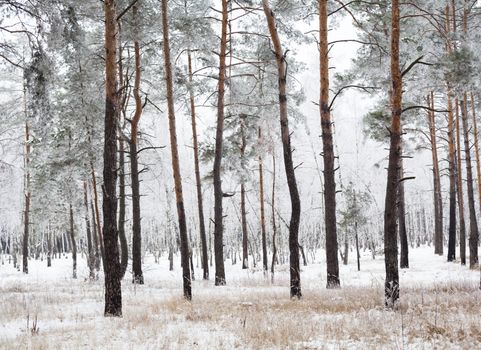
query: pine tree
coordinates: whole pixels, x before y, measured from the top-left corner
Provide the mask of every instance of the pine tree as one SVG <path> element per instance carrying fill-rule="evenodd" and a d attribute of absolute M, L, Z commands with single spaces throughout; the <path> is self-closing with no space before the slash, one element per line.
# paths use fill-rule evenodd
<path fill-rule="evenodd" d="M 299 246 L 298 237 L 301 207 L 293 161 L 288 119 L 287 100 L 287 67 L 285 53 L 282 48 L 276 26 L 276 20 L 269 4 L 268 0 L 263 0 L 262 4 L 274 50 L 275 57 L 278 70 L 279 86 L 278 85 L 279 95 L 279 109 L 283 149 L 285 170 L 291 199 L 292 212 L 289 227 L 290 274 L 290 292 L 291 298 L 301 298 L 302 294 L 301 289 L 301 285 L 299 259 Z"/>
<path fill-rule="evenodd" d="M 170 141 L 172 157 L 172 166 L 173 170 L 177 209 L 180 235 L 181 263 L 182 265 L 183 291 L 184 298 L 188 300 L 192 299 L 191 279 L 189 261 L 189 245 L 187 231 L 187 226 L 184 205 L 184 200 L 182 186 L 182 180 L 180 170 L 177 140 L 176 124 L 174 103 L 172 70 L 170 54 L 170 48 L 167 0 L 161 0 L 163 40 L 164 64 L 164 68 L 166 84 L 169 124 Z"/>
<path fill-rule="evenodd" d="M 104 4 L 105 26 L 105 68 L 106 80 L 105 87 L 106 91 L 105 112 L 104 153 L 103 186 L 103 238 L 105 250 L 104 252 L 105 258 L 104 262 L 105 270 L 105 316 L 116 316 L 118 317 L 122 315 L 122 302 L 118 237 L 116 217 L 117 209 L 116 184 L 117 174 L 117 122 L 118 118 L 117 81 L 118 77 L 117 72 L 117 38 L 117 25 L 116 4 L 116 0 L 106 0 Z"/>
<path fill-rule="evenodd" d="M 401 124 L 402 102 L 402 79 L 400 67 L 399 56 L 400 24 L 400 9 L 398 0 L 392 0 L 391 35 L 391 77 L 392 81 L 391 100 L 391 106 L 392 116 L 390 132 L 390 147 L 386 194 L 385 202 L 384 221 L 384 239 L 385 261 L 386 276 L 385 285 L 385 303 L 387 307 L 394 308 L 399 297 L 398 249 L 397 244 L 396 219 L 396 201 L 399 178 L 399 173 L 398 166 L 400 161 L 401 151 Z"/>

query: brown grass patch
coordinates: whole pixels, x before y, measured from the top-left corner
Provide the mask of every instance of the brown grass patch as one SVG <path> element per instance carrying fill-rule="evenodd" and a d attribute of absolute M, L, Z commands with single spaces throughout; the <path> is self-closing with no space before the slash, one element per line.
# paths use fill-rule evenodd
<path fill-rule="evenodd" d="M 53 346 L 72 348 L 135 348 L 139 343 L 152 348 L 241 348 L 246 349 L 275 348 L 314 349 L 326 347 L 343 348 L 395 349 L 424 343 L 429 348 L 461 348 L 481 342 L 481 315 L 480 292 L 475 286 L 461 283 L 442 284 L 429 288 L 402 288 L 400 308 L 395 312 L 384 310 L 382 290 L 378 287 L 348 288 L 333 290 L 304 288 L 302 300 L 291 300 L 285 287 L 272 286 L 267 283 L 263 286 L 240 286 L 215 287 L 207 285 L 197 289 L 192 302 L 187 302 L 171 290 L 143 286 L 134 290 L 126 288 L 124 294 L 124 317 L 120 319 L 106 319 L 102 317 L 103 303 L 102 285 L 98 284 L 63 285 L 49 292 L 37 285 L 26 286 L 24 290 L 13 292 L 19 286 L 10 286 L 0 290 L 0 323 L 20 326 L 24 331 L 13 337 L 0 338 L 0 348 L 21 348 L 46 349 Z M 26 315 L 38 315 L 39 334 L 34 335 L 26 331 Z"/>

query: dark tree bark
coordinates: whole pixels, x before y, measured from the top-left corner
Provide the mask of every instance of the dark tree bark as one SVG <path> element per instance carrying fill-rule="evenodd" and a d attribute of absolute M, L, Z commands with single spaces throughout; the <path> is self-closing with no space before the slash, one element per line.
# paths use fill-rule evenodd
<path fill-rule="evenodd" d="M 248 269 L 249 266 L 248 261 L 248 229 L 247 225 L 246 202 L 246 196 L 245 183 L 244 178 L 241 178 L 240 200 L 241 218 L 242 240 L 242 269 Z M 241 162 L 244 161 L 246 145 L 245 126 L 245 118 L 241 118 L 241 139 L 240 150 Z"/>
<path fill-rule="evenodd" d="M 31 194 L 30 193 L 30 172 L 29 168 L 30 164 L 30 152 L 31 148 L 30 143 L 30 135 L 28 121 L 25 124 L 25 155 L 24 164 L 25 168 L 24 189 L 24 228 L 22 250 L 22 269 L 23 273 L 28 274 L 28 265 L 29 243 L 30 207 Z"/>
<path fill-rule="evenodd" d="M 223 150 L 224 113 L 225 84 L 226 68 L 227 35 L 228 19 L 228 0 L 222 0 L 221 42 L 220 43 L 219 65 L 218 86 L 217 117 L 216 133 L 215 154 L 213 173 L 214 181 L 214 235 L 215 273 L 215 285 L 226 285 L 225 275 L 223 247 L 223 210 L 222 203 L 223 197 L 221 173 L 221 166 Z"/>
<path fill-rule="evenodd" d="M 104 146 L 103 193 L 103 231 L 104 253 L 105 295 L 105 316 L 113 316 L 120 317 L 122 313 L 122 301 L 119 254 L 117 223 L 117 200 L 116 191 L 117 169 L 117 131 L 118 109 L 117 86 L 116 37 L 117 33 L 116 0 L 104 0 L 105 28 L 105 57 L 106 75 L 105 88 L 106 92 Z"/>
<path fill-rule="evenodd" d="M 279 106 L 281 130 L 281 136 L 283 147 L 283 152 L 285 169 L 290 196 L 292 212 L 289 227 L 290 274 L 290 292 L 291 298 L 302 298 L 301 287 L 299 256 L 299 249 L 298 234 L 299 230 L 301 206 L 293 162 L 292 151 L 288 119 L 287 96 L 287 66 L 285 57 L 277 30 L 276 25 L 276 20 L 267 0 L 262 0 L 263 8 L 266 18 L 271 39 L 273 45 L 278 73 L 279 82 L 278 86 L 279 94 Z"/>
<path fill-rule="evenodd" d="M 456 116 L 456 145 L 457 173 L 456 171 L 457 179 L 457 193 L 458 199 L 459 221 L 459 229 L 460 251 L 461 264 L 466 266 L 466 226 L 465 221 L 464 198 L 463 182 L 462 161 L 461 138 L 461 127 L 460 122 L 459 105 L 457 97 L 455 100 Z"/>
<path fill-rule="evenodd" d="M 475 102 L 473 93 L 470 94 L 470 95 L 472 114 L 473 127 L 475 152 L 476 162 L 477 177 L 479 202 L 480 208 L 481 206 L 481 164 L 479 147 L 478 136 L 478 131 L 476 113 Z M 478 234 L 477 240 L 479 241 L 479 231 Z"/>
<path fill-rule="evenodd" d="M 60 258 L 61 252 L 61 245 L 59 236 L 55 235 L 57 236 L 54 236 L 54 251 L 56 255 L 56 258 Z"/>
<path fill-rule="evenodd" d="M 348 265 L 349 246 L 348 234 L 347 229 L 344 236 L 344 250 L 343 254 L 341 251 L 341 256 L 343 263 L 343 265 Z"/>
<path fill-rule="evenodd" d="M 72 204 L 69 204 L 69 222 L 70 230 L 71 248 L 72 252 L 73 272 L 72 276 L 75 280 L 77 277 L 77 247 L 76 243 L 74 227 L 73 210 Z"/>
<path fill-rule="evenodd" d="M 125 146 L 124 141 L 120 138 L 119 145 L 119 205 L 118 226 L 119 236 L 121 255 L 120 265 L 121 269 L 120 274 L 122 280 L 125 275 L 128 264 L 128 244 L 125 229 L 126 203 L 125 186 Z"/>
<path fill-rule="evenodd" d="M 62 238 L 63 252 L 66 253 L 70 251 L 70 249 L 69 234 L 66 232 L 62 232 Z"/>
<path fill-rule="evenodd" d="M 131 123 L 130 157 L 131 171 L 132 207 L 132 282 L 138 284 L 144 284 L 143 271 L 142 273 L 141 227 L 140 196 L 140 185 L 138 163 L 138 154 L 137 150 L 138 140 L 138 127 L 142 112 L 142 102 L 140 94 L 141 68 L 140 45 L 138 39 L 138 22 L 138 8 L 135 4 L 133 7 L 134 35 L 135 69 L 135 77 L 133 93 L 135 101 L 135 113 Z"/>
<path fill-rule="evenodd" d="M 275 155 L 273 152 L 272 158 L 273 164 L 272 177 L 272 181 L 271 204 L 271 209 L 272 233 L 272 252 L 271 271 L 271 275 L 272 283 L 274 280 L 274 269 L 275 263 L 277 259 L 277 247 L 276 243 L 277 229 L 275 215 L 276 215 L 275 210 L 275 197 L 276 175 L 276 166 Z"/>
<path fill-rule="evenodd" d="M 399 0 L 392 0 L 391 47 L 391 78 L 392 84 L 390 93 L 392 117 L 391 116 L 390 138 L 389 159 L 385 202 L 384 223 L 384 245 L 386 277 L 385 282 L 385 305 L 389 308 L 394 308 L 399 297 L 398 245 L 397 243 L 396 220 L 397 209 L 396 207 L 399 182 L 399 167 L 401 155 L 401 125 L 402 103 L 402 79 L 400 67 L 399 47 L 400 35 L 400 15 Z"/>
<path fill-rule="evenodd" d="M 240 197 L 241 217 L 242 239 L 242 269 L 248 269 L 249 266 L 248 261 L 248 230 L 247 226 L 246 203 L 246 196 L 245 185 L 242 180 L 240 191 L 241 196 Z"/>
<path fill-rule="evenodd" d="M 434 213 L 435 227 L 434 238 L 435 254 L 443 255 L 443 210 L 440 174 L 437 146 L 436 127 L 434 107 L 434 94 L 432 91 L 427 98 L 430 109 L 428 112 L 428 120 L 430 132 L 430 138 L 433 166 L 433 185 L 434 189 L 433 193 L 434 203 Z"/>
<path fill-rule="evenodd" d="M 194 281 L 195 281 L 195 273 L 193 259 L 193 251 L 192 247 L 189 246 L 189 256 L 190 268 L 191 280 Z M 189 241 L 192 241 L 192 238 L 190 234 L 189 239 Z"/>
<path fill-rule="evenodd" d="M 465 157 L 467 177 L 468 203 L 469 216 L 470 220 L 469 248 L 470 254 L 470 268 L 473 269 L 477 266 L 478 262 L 478 234 L 479 236 L 476 214 L 474 198 L 473 177 L 472 170 L 469 134 L 468 114 L 467 107 L 467 95 L 465 92 L 461 104 L 461 108 L 464 137 Z"/>
<path fill-rule="evenodd" d="M 192 88 L 193 80 L 192 61 L 190 49 L 188 52 L 188 70 L 190 87 L 189 92 L 190 103 L 191 119 L 193 142 L 194 161 L 195 171 L 198 212 L 202 255 L 203 280 L 209 280 L 209 273 L 208 254 L 206 233 L 205 224 L 203 204 L 202 185 L 200 173 L 198 139 L 197 132 L 196 113 L 193 86 Z"/>
<path fill-rule="evenodd" d="M 94 248 L 94 254 L 95 258 L 94 265 L 96 270 L 99 271 L 100 269 L 100 258 L 99 243 L 99 239 L 97 231 L 97 226 L 96 222 L 94 205 L 92 200 L 91 199 L 90 204 L 92 216 L 92 240 Z"/>
<path fill-rule="evenodd" d="M 401 248 L 400 261 L 400 269 L 409 268 L 409 250 L 408 237 L 406 223 L 405 197 L 404 182 L 400 181 L 398 188 L 398 225 L 400 244 Z M 400 172 L 399 178 L 402 179 L 404 175 L 402 155 L 400 158 L 399 172 Z"/>
<path fill-rule="evenodd" d="M 356 247 L 357 263 L 357 268 L 359 272 L 360 270 L 360 250 L 359 245 L 358 228 L 358 224 L 356 220 L 355 225 L 355 243 Z"/>
<path fill-rule="evenodd" d="M 51 267 L 52 259 L 52 249 L 53 251 L 52 242 L 52 236 L 50 228 L 50 221 L 47 228 L 47 267 Z"/>
<path fill-rule="evenodd" d="M 264 191 L 264 185 L 263 162 L 262 157 L 260 154 L 258 158 L 259 166 L 259 175 L 260 207 L 261 229 L 262 248 L 263 260 L 263 269 L 267 274 L 268 268 L 267 245 L 266 231 L 265 218 L 265 214 Z M 258 135 L 259 139 L 263 138 L 262 137 L 261 133 L 261 129 L 259 126 Z"/>
<path fill-rule="evenodd" d="M 182 267 L 183 283 L 183 294 L 185 299 L 192 300 L 191 279 L 189 260 L 189 246 L 186 221 L 182 188 L 182 182 L 180 170 L 177 139 L 174 102 L 172 70 L 170 52 L 169 32 L 167 6 L 167 0 L 161 0 L 163 39 L 164 67 L 164 71 L 166 82 L 169 127 L 172 165 L 176 198 L 180 238 L 180 246 Z"/>
<path fill-rule="evenodd" d="M 104 258 L 103 241 L 101 231 L 100 217 L 99 202 L 97 188 L 97 184 L 94 164 L 94 160 L 92 155 L 90 155 L 89 163 L 90 169 L 90 174 L 92 183 L 91 186 L 91 199 L 90 203 L 92 215 L 92 233 L 95 255 L 95 267 L 98 272 L 100 269 L 100 265 L 101 259 L 104 265 Z M 88 140 L 90 147 L 93 147 L 92 142 L 92 131 L 93 125 L 89 121 L 88 115 L 85 120 L 87 126 L 87 130 Z M 89 182 L 87 182 L 87 187 L 89 187 Z"/>
<path fill-rule="evenodd" d="M 336 189 L 334 164 L 335 158 L 333 144 L 332 125 L 329 102 L 329 55 L 328 30 L 327 19 L 328 15 L 327 10 L 327 0 L 319 0 L 320 50 L 320 112 L 322 132 L 324 171 L 324 190 L 325 212 L 326 238 L 327 288 L 340 288 L 338 253 L 336 210 Z"/>
<path fill-rule="evenodd" d="M 102 265 L 105 271 L 105 257 L 104 242 L 102 232 L 100 217 L 99 198 L 98 199 L 97 182 L 93 163 L 91 161 L 92 190 L 93 192 L 93 202 L 95 211 L 95 218 L 94 222 L 96 223 L 96 235 L 98 239 L 96 244 L 98 244 L 96 248 L 99 250 L 98 263 L 100 269 L 100 257 L 102 261 Z"/>
<path fill-rule="evenodd" d="M 429 241 L 428 238 L 427 229 L 427 225 L 426 220 L 425 209 L 423 205 L 421 212 L 422 227 L 423 237 L 422 235 L 423 243 L 425 244 Z M 432 238 L 431 236 L 431 240 L 432 242 Z"/>
<path fill-rule="evenodd" d="M 87 180 L 84 180 L 83 184 L 84 192 L 84 198 L 85 220 L 86 227 L 87 243 L 88 260 L 89 274 L 89 279 L 94 281 L 95 277 L 95 255 L 92 242 L 92 234 L 89 216 L 88 201 L 88 197 Z"/>
<path fill-rule="evenodd" d="M 119 139 L 119 202 L 118 227 L 119 237 L 121 256 L 120 260 L 121 272 L 120 272 L 122 280 L 124 278 L 128 265 L 128 243 L 125 230 L 126 204 L 126 197 L 125 190 L 126 186 L 125 181 L 125 152 L 126 154 L 125 141 L 128 139 L 122 135 Z M 119 119 L 119 123 L 122 130 L 125 124 L 129 91 L 127 87 L 124 83 L 123 58 L 122 32 L 121 21 L 118 21 L 118 71 L 119 85 L 122 92 L 119 97 L 119 108 L 120 112 Z"/>
<path fill-rule="evenodd" d="M 456 228 L 456 164 L 455 129 L 455 125 L 452 100 L 452 90 L 450 82 L 447 82 L 448 126 L 448 140 L 449 154 L 448 158 L 449 162 L 449 180 L 450 184 L 449 195 L 450 208 L 449 213 L 448 250 L 447 261 L 450 262 L 455 260 Z M 451 40 L 450 6 L 447 4 L 445 12 L 445 29 L 447 34 L 446 50 L 449 55 L 453 51 Z"/>
<path fill-rule="evenodd" d="M 136 138 L 132 138 L 130 145 L 131 182 L 132 198 L 132 283 L 139 284 L 144 284 L 144 280 L 143 276 L 142 267 L 141 233 L 140 196 L 140 187 L 137 152 L 137 145 Z M 132 128 L 135 133 L 137 133 L 137 129 Z"/>
<path fill-rule="evenodd" d="M 454 118 L 452 108 L 452 99 L 450 90 L 448 87 L 448 132 L 449 160 L 449 181 L 450 185 L 449 192 L 449 204 L 450 202 L 449 219 L 448 244 L 448 252 L 447 261 L 450 262 L 455 260 L 456 226 L 456 162 L 454 132 L 455 134 Z"/>
<path fill-rule="evenodd" d="M 173 249 L 172 244 L 169 244 L 168 253 L 169 267 L 169 271 L 173 271 Z"/>

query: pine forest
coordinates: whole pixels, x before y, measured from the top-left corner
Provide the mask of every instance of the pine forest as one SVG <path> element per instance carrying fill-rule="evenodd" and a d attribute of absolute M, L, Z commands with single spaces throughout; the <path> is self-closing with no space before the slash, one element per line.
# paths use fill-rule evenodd
<path fill-rule="evenodd" d="M 0 0 L 0 349 L 481 349 L 481 270 L 480 266 L 481 190 L 481 0 L 71 0 Z"/>

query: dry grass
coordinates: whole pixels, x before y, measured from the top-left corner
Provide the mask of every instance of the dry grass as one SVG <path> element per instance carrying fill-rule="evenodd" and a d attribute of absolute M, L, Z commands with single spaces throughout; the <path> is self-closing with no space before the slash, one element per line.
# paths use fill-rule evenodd
<path fill-rule="evenodd" d="M 429 290 L 413 288 L 404 290 L 402 303 L 396 312 L 384 310 L 382 299 L 382 295 L 378 289 L 366 288 L 355 288 L 336 290 L 306 291 L 303 300 L 289 300 L 283 292 L 258 291 L 254 289 L 246 296 L 227 296 L 223 298 L 206 295 L 189 304 L 179 298 L 172 298 L 163 302 L 165 310 L 182 317 L 188 322 L 219 325 L 241 338 L 243 343 L 252 348 L 309 348 L 311 343 L 313 348 L 367 348 L 394 349 L 405 348 L 410 344 L 422 346 L 451 349 L 457 346 L 463 348 L 480 341 L 478 326 L 481 319 L 480 292 L 472 286 L 462 285 L 457 289 L 452 286 Z"/>
<path fill-rule="evenodd" d="M 0 285 L 0 349 L 48 349 L 52 348 L 73 349 L 135 349 L 139 347 L 150 349 L 182 349 L 186 348 L 209 349 L 417 349 L 451 349 L 478 348 L 481 338 L 481 292 L 473 285 L 463 282 L 439 284 L 431 288 L 402 288 L 402 303 L 396 312 L 384 310 L 382 292 L 378 286 L 332 290 L 304 288 L 302 300 L 289 300 L 287 288 L 269 282 L 255 283 L 258 278 L 235 281 L 227 287 L 216 287 L 198 280 L 192 304 L 178 296 L 179 290 L 175 284 L 163 288 L 159 285 L 136 287 L 124 285 L 124 317 L 120 319 L 107 319 L 103 317 L 103 283 L 61 281 L 52 286 L 37 283 L 23 284 L 18 282 Z M 36 334 L 31 331 L 32 319 L 37 316 L 39 330 Z"/>

